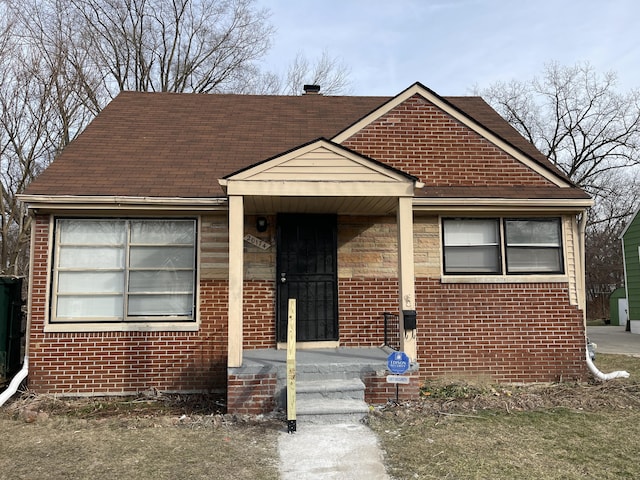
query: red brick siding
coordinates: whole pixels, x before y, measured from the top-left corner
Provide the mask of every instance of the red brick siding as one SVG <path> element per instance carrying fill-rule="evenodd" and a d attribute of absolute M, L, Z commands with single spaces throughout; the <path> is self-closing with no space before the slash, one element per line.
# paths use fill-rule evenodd
<path fill-rule="evenodd" d="M 395 401 L 397 396 L 398 400 L 409 400 L 419 398 L 419 390 L 422 384 L 418 372 L 403 375 L 410 378 L 410 384 L 397 384 L 398 388 L 396 392 L 396 384 L 387 382 L 386 378 L 389 373 L 385 371 L 367 374 L 363 380 L 366 386 L 365 395 L 365 401 L 370 404 L 384 404 L 390 400 Z"/>
<path fill-rule="evenodd" d="M 228 378 L 227 411 L 240 414 L 258 414 L 272 412 L 276 406 L 276 392 L 277 380 L 275 372 L 268 374 L 258 374 L 252 375 L 244 374 L 240 376 L 230 374 Z"/>
<path fill-rule="evenodd" d="M 499 382 L 539 382 L 584 379 L 587 373 L 584 358 L 585 341 L 582 312 L 569 304 L 569 293 L 567 284 L 441 284 L 435 280 L 420 280 L 416 286 L 418 325 L 418 348 L 421 373 L 425 378 L 456 375 L 464 377 L 486 377 Z"/>
<path fill-rule="evenodd" d="M 342 143 L 346 147 L 418 177 L 428 186 L 477 186 L 552 185 L 547 180 L 502 151 L 488 141 L 423 98 L 415 95 Z"/>
<path fill-rule="evenodd" d="M 421 278 L 416 283 L 418 319 L 418 357 L 421 379 L 450 376 L 487 377 L 494 381 L 525 382 L 585 378 L 584 353 L 584 330 L 581 311 L 570 305 L 567 284 L 443 284 L 437 279 Z M 44 333 L 47 309 L 46 296 L 49 222 L 47 216 L 39 216 L 34 223 L 35 238 L 31 313 L 29 386 L 36 392 L 75 394 L 133 393 L 155 388 L 162 391 L 224 390 L 227 380 L 226 358 L 227 346 L 227 284 L 225 280 L 202 280 L 200 286 L 200 311 L 201 327 L 198 332 L 142 332 Z M 397 311 L 398 293 L 397 278 L 359 277 L 339 279 L 339 309 L 341 346 L 381 346 L 383 338 L 383 311 Z M 272 348 L 275 344 L 275 281 L 249 280 L 245 282 L 245 348 Z M 271 380 L 262 378 L 234 380 L 231 375 L 229 393 L 233 406 L 250 411 L 264 407 L 273 396 Z M 388 397 L 390 386 L 378 379 L 370 379 L 373 390 L 367 394 L 370 399 Z M 249 390 L 260 393 L 255 400 L 247 400 Z"/>
<path fill-rule="evenodd" d="M 244 282 L 244 291 L 243 324 L 244 338 L 243 349 L 276 348 L 275 316 L 275 281 L 261 281 L 253 280 Z"/>
<path fill-rule="evenodd" d="M 34 232 L 36 239 L 34 255 L 31 324 L 29 343 L 29 388 L 40 393 L 88 394 L 115 394 L 134 393 L 155 388 L 162 391 L 216 391 L 224 389 L 226 384 L 227 320 L 227 286 L 225 281 L 202 281 L 200 285 L 201 301 L 200 317 L 201 323 L 199 332 L 106 332 L 84 333 L 44 333 L 47 307 L 45 297 L 47 277 L 47 263 L 48 217 L 37 217 L 35 223 Z"/>
<path fill-rule="evenodd" d="M 339 279 L 339 325 L 340 345 L 346 347 L 375 347 L 383 345 L 384 335 L 384 323 L 383 312 L 398 312 L 398 283 L 396 279 L 363 278 Z"/>

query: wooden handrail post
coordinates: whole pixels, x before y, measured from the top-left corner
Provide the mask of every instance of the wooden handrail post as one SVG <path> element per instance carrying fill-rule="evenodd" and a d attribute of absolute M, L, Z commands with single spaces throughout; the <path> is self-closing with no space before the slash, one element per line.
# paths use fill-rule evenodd
<path fill-rule="evenodd" d="M 287 361 L 287 419 L 288 433 L 294 433 L 296 430 L 296 344 L 296 299 L 289 299 L 288 304 Z"/>

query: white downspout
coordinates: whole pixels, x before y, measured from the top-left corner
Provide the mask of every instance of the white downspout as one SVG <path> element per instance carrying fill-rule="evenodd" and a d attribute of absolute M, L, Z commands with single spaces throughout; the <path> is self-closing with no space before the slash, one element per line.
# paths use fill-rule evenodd
<path fill-rule="evenodd" d="M 579 221 L 580 255 L 580 260 L 582 272 L 580 277 L 582 278 L 581 285 L 582 293 L 586 303 L 585 254 L 585 241 L 586 225 L 587 215 L 584 211 Z M 625 371 L 616 371 L 606 374 L 602 372 L 596 367 L 591 358 L 588 346 L 588 341 L 585 345 L 586 360 L 588 368 L 594 376 L 601 380 L 609 380 L 617 378 L 627 378 L 631 375 Z M 586 334 L 586 306 L 585 304 L 584 314 L 585 336 Z"/>
<path fill-rule="evenodd" d="M 30 253 L 28 289 L 27 310 L 27 321 L 25 345 L 25 352 L 22 369 L 16 374 L 8 386 L 0 395 L 0 408 L 4 405 L 8 399 L 16 393 L 21 383 L 27 378 L 28 374 L 29 341 L 31 328 L 31 311 L 32 299 L 33 271 L 35 244 L 35 238 L 36 236 L 34 232 L 35 224 L 33 220 L 33 216 L 30 216 L 31 226 L 31 236 Z"/>
<path fill-rule="evenodd" d="M 580 269 L 579 276 L 576 280 L 578 291 L 578 300 L 579 306 L 583 311 L 583 318 L 585 329 L 585 335 L 586 333 L 586 299 L 587 295 L 586 288 L 586 233 L 587 213 L 585 209 L 582 213 L 578 222 L 579 254 L 579 265 Z"/>
<path fill-rule="evenodd" d="M 602 373 L 594 364 L 591 359 L 588 348 L 586 350 L 586 358 L 587 364 L 592 374 L 598 378 L 602 380 L 609 380 L 617 378 L 627 378 L 631 375 L 626 371 L 616 371 L 606 374 Z"/>
<path fill-rule="evenodd" d="M 29 356 L 25 355 L 22 369 L 16 374 L 12 380 L 9 385 L 0 395 L 0 408 L 4 405 L 8 399 L 16 393 L 19 387 L 23 380 L 27 377 L 28 373 L 28 357 Z"/>

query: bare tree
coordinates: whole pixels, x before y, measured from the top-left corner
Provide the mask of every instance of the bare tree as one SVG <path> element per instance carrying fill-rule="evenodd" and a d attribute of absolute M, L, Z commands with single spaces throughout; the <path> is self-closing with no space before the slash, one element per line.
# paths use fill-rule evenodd
<path fill-rule="evenodd" d="M 640 163 L 640 91 L 634 90 L 627 93 L 616 92 L 616 74 L 611 72 L 600 75 L 587 63 L 567 67 L 552 63 L 545 66 L 542 77 L 526 81 L 497 82 L 489 87 L 478 91 L 499 113 L 577 184 L 596 197 L 608 191 L 607 173 L 616 170 L 625 170 Z"/>
<path fill-rule="evenodd" d="M 268 22 L 269 11 L 255 7 L 255 0 L 0 0 L 0 202 L 0 274 L 25 275 L 27 267 L 26 255 L 30 221 L 17 196 L 100 111 L 106 104 L 122 90 L 207 93 L 282 93 L 286 82 L 275 74 L 261 71 L 259 61 L 268 50 L 274 30 Z M 314 66 L 308 82 L 322 82 L 327 94 L 346 86 L 346 70 L 325 54 Z M 299 81 L 302 87 L 302 74 L 311 68 L 300 54 L 291 70 L 290 82 Z"/>
<path fill-rule="evenodd" d="M 629 172 L 609 172 L 603 184 L 609 184 L 607 191 L 601 189 L 597 202 L 589 213 L 589 218 L 586 235 L 586 248 L 587 268 L 586 275 L 587 297 L 587 310 L 591 319 L 608 319 L 609 297 L 613 290 L 624 285 L 624 275 L 623 258 L 620 237 L 626 225 L 635 211 L 640 200 L 640 186 L 636 177 Z"/>
<path fill-rule="evenodd" d="M 619 285 L 623 280 L 623 270 L 618 237 L 640 199 L 638 193 L 638 174 L 640 162 L 640 90 L 621 93 L 616 90 L 616 73 L 597 74 L 589 63 L 565 66 L 552 63 L 545 66 L 541 77 L 526 81 L 498 82 L 485 89 L 476 89 L 494 108 L 569 177 L 574 182 L 593 196 L 595 204 L 589 213 L 586 239 L 587 257 L 587 286 L 590 299 L 595 299 Z"/>
<path fill-rule="evenodd" d="M 299 52 L 289 67 L 286 76 L 285 83 L 281 89 L 281 93 L 292 95 L 300 94 L 304 84 L 309 84 L 320 85 L 322 93 L 327 95 L 342 94 L 348 89 L 350 69 L 337 58 L 331 56 L 325 50 L 320 57 L 312 63 L 303 53 Z"/>
<path fill-rule="evenodd" d="M 56 111 L 58 95 L 56 74 L 41 53 L 20 41 L 20 36 L 16 35 L 19 25 L 9 15 L 3 15 L 4 24 L 0 54 L 0 181 L 2 192 L 0 199 L 0 275 L 23 275 L 26 271 L 26 253 L 30 223 L 23 206 L 16 197 L 42 169 L 52 157 L 60 138 L 64 136 L 62 124 Z"/>
<path fill-rule="evenodd" d="M 103 76 L 104 87 L 112 97 L 122 90 L 207 93 L 233 91 L 242 85 L 243 79 L 257 73 L 256 61 L 269 49 L 273 28 L 267 23 L 268 11 L 255 9 L 253 0 L 69 0 L 70 5 L 80 18 L 80 30 L 75 44 L 81 44 L 88 57 Z"/>
<path fill-rule="evenodd" d="M 274 95 L 298 95 L 302 93 L 305 84 L 319 85 L 323 95 L 343 95 L 348 93 L 350 85 L 350 70 L 339 58 L 330 56 L 328 52 L 324 51 L 321 56 L 312 61 L 304 53 L 298 52 L 284 73 L 277 73 L 270 71 L 262 71 L 253 76 L 247 77 L 245 83 L 237 89 L 235 93 Z"/>

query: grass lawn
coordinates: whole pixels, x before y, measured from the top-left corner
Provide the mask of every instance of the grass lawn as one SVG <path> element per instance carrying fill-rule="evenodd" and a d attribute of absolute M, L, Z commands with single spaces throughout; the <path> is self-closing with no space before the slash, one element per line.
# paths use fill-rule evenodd
<path fill-rule="evenodd" d="M 138 480 L 219 479 L 224 480 L 241 479 L 273 480 L 278 478 L 277 437 L 279 424 L 267 421 L 238 421 L 220 414 L 180 413 L 189 410 L 187 406 L 174 405 L 167 409 L 165 402 L 126 401 L 122 399 L 58 400 L 49 398 L 32 400 L 17 401 L 15 408 L 3 409 L 0 415 L 0 480 L 30 479 L 101 480 L 133 479 Z"/>
<path fill-rule="evenodd" d="M 640 467 L 636 444 L 640 434 L 640 358 L 599 354 L 595 364 L 604 372 L 623 369 L 631 372 L 631 378 L 585 384 L 561 384 L 512 387 L 443 382 L 424 385 L 424 400 L 396 406 L 391 405 L 376 410 L 369 418 L 370 427 L 377 433 L 384 451 L 389 474 L 395 479 L 609 479 L 640 478 Z M 139 480 L 188 479 L 278 479 L 277 436 L 285 429 L 282 421 L 229 416 L 213 412 L 216 403 L 202 399 L 66 399 L 25 395 L 0 408 L 0 480 L 81 479 L 102 480 L 128 478 Z"/>
<path fill-rule="evenodd" d="M 386 409 L 371 418 L 371 426 L 377 433 L 385 453 L 389 473 L 396 479 L 585 479 L 640 479 L 640 466 L 636 444 L 640 434 L 640 359 L 615 355 L 597 355 L 596 364 L 604 372 L 621 369 L 629 370 L 632 378 L 588 385 L 555 385 L 508 389 L 497 387 L 460 384 L 434 384 L 425 388 L 431 395 L 422 402 L 409 406 L 399 406 Z"/>

